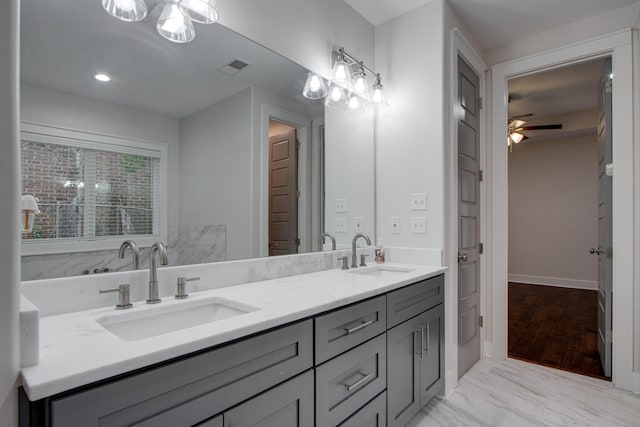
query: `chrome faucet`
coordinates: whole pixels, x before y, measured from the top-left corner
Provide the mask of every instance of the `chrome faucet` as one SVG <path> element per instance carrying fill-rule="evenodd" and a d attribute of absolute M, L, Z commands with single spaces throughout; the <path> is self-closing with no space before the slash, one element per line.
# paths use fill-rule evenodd
<path fill-rule="evenodd" d="M 322 249 L 325 239 L 325 237 L 329 237 L 332 242 L 332 250 L 336 250 L 336 241 L 334 236 L 329 233 L 326 233 L 326 232 L 322 234 L 319 239 L 321 249 Z"/>
<path fill-rule="evenodd" d="M 119 249 L 119 253 L 118 255 L 120 259 L 123 259 L 125 254 L 126 248 L 129 247 L 131 251 L 133 258 L 133 270 L 139 270 L 139 250 L 137 244 L 132 240 L 127 240 L 123 242 Z"/>
<path fill-rule="evenodd" d="M 351 268 L 356 268 L 358 267 L 356 250 L 356 243 L 359 238 L 364 238 L 367 243 L 368 247 L 369 246 L 371 245 L 371 241 L 369 237 L 364 233 L 359 233 L 354 236 L 354 237 L 352 241 L 352 263 Z"/>
<path fill-rule="evenodd" d="M 150 255 L 150 268 L 149 291 L 149 295 L 146 301 L 147 304 L 153 304 L 161 302 L 161 300 L 158 296 L 157 265 L 156 255 L 158 255 L 162 265 L 168 265 L 168 260 L 166 248 L 164 244 L 160 242 L 155 242 L 151 248 Z"/>

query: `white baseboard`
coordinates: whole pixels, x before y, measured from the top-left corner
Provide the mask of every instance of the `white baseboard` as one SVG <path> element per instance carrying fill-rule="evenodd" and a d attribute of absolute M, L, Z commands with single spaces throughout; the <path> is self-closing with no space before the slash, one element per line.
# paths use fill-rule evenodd
<path fill-rule="evenodd" d="M 538 276 L 516 274 L 508 273 L 508 281 L 518 283 L 532 284 L 571 288 L 593 290 L 598 290 L 598 282 L 594 281 L 570 279 Z"/>

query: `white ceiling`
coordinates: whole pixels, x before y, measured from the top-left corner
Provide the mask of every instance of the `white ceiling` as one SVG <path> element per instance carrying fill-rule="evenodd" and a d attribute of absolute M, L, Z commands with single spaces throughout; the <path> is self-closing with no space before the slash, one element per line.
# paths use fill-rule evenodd
<path fill-rule="evenodd" d="M 638 0 L 448 0 L 453 9 L 479 43 L 481 48 L 486 49 L 504 44 L 510 41 L 554 28 L 617 8 L 638 2 Z M 375 26 L 433 0 L 344 0 Z"/>
<path fill-rule="evenodd" d="M 196 39 L 188 44 L 176 44 L 162 38 L 154 28 L 159 12 L 153 10 L 143 22 L 126 23 L 112 17 L 103 10 L 98 0 L 30 0 L 21 2 L 21 81 L 28 84 L 88 98 L 139 109 L 178 119 L 186 117 L 252 85 L 261 86 L 311 105 L 301 94 L 306 76 L 304 68 L 217 24 L 209 25 L 196 24 Z M 232 77 L 216 70 L 237 57 L 252 64 Z M 98 83 L 92 78 L 99 71 L 112 76 L 112 81 L 107 84 Z M 150 10 L 160 0 L 145 0 Z"/>

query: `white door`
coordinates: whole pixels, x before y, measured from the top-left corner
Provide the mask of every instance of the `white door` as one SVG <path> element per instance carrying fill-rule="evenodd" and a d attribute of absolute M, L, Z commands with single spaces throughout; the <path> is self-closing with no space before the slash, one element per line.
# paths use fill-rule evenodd
<path fill-rule="evenodd" d="M 598 196 L 598 249 L 592 248 L 590 252 L 598 256 L 598 349 L 605 376 L 611 377 L 612 344 L 611 340 L 612 318 L 612 177 L 607 172 L 607 165 L 612 163 L 612 132 L 611 128 L 612 110 L 612 98 L 611 59 L 606 59 L 599 94 L 598 151 L 598 169 L 599 173 Z"/>
<path fill-rule="evenodd" d="M 458 60 L 458 99 L 461 115 L 458 119 L 458 231 L 459 238 L 458 251 L 458 374 L 460 378 L 480 357 L 480 244 L 479 240 L 480 230 L 480 160 L 479 133 L 480 129 L 479 110 L 479 77 L 467 63 L 459 55 Z"/>

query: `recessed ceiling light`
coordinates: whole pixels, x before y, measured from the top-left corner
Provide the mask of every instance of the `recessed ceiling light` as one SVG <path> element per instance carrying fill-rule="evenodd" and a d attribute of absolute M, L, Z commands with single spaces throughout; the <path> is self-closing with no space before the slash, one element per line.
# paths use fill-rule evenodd
<path fill-rule="evenodd" d="M 94 77 L 95 79 L 101 82 L 108 82 L 111 80 L 110 76 L 107 75 L 102 73 L 97 73 L 99 74 L 95 74 Z"/>

